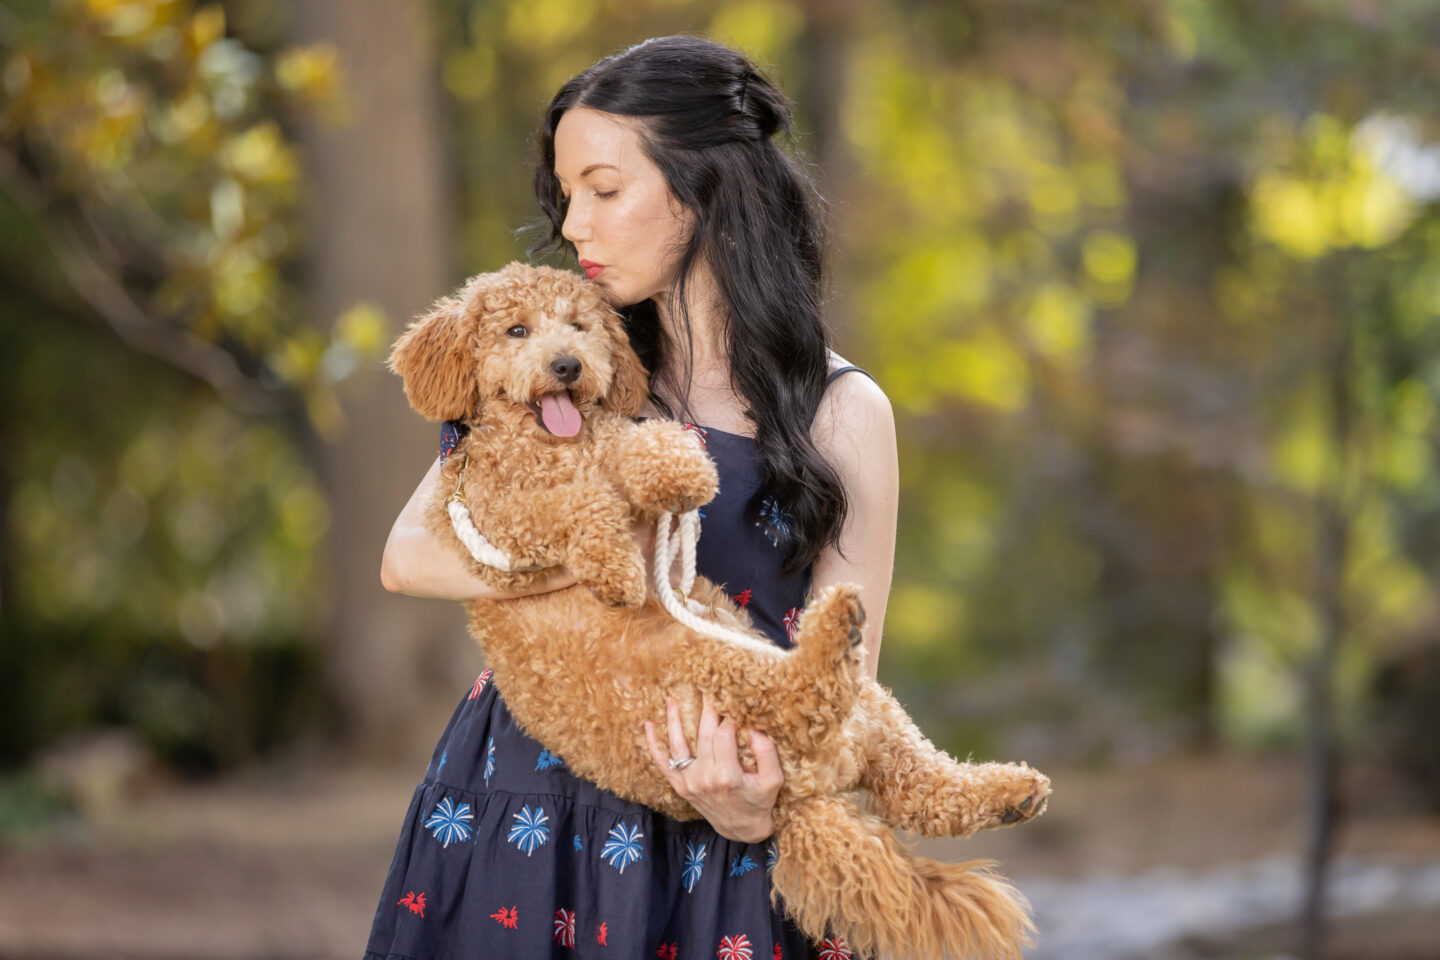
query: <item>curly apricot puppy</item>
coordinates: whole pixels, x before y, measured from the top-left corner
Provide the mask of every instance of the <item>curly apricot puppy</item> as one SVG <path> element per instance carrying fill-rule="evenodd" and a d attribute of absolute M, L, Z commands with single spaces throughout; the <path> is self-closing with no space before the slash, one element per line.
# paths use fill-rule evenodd
<path fill-rule="evenodd" d="M 616 317 L 591 285 L 565 271 L 516 265 L 474 279 L 406 328 L 389 359 L 415 409 L 430 420 L 466 418 L 472 428 L 446 464 L 429 520 L 487 582 L 502 590 L 523 587 L 557 564 L 569 568 L 580 582 L 571 588 L 501 602 L 469 601 L 469 628 L 486 653 L 496 683 L 520 727 L 599 787 L 682 820 L 698 817 L 653 764 L 641 731 L 644 719 L 663 720 L 666 694 L 677 698 L 692 743 L 704 691 L 738 727 L 764 730 L 776 744 L 785 779 L 775 810 L 774 897 L 812 939 L 838 934 L 858 951 L 889 956 L 1018 958 L 1031 928 L 1024 899 L 985 862 L 948 864 L 913 856 L 894 839 L 892 826 L 932 836 L 956 836 L 1037 816 L 1047 804 L 1049 780 L 1026 765 L 959 763 L 929 743 L 889 693 L 863 675 L 858 645 L 864 615 L 856 586 L 839 584 L 822 590 L 802 612 L 794 651 L 782 651 L 758 634 L 728 643 L 705 637 L 676 621 L 646 591 L 646 570 L 630 532 L 631 521 L 700 506 L 716 494 L 717 473 L 691 432 L 667 421 L 634 422 L 646 397 L 647 378 Z M 455 534 L 444 500 L 455 488 L 485 538 L 509 560 L 510 571 L 477 562 Z M 718 623 L 749 632 L 745 614 L 703 578 L 690 593 Z M 878 817 L 841 795 L 857 788 L 868 792 Z M 742 738 L 742 760 L 753 770 L 753 755 Z"/>

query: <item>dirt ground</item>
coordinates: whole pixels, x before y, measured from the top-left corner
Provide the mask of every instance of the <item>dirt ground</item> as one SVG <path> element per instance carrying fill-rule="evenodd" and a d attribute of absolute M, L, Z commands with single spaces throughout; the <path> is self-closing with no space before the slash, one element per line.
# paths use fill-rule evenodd
<path fill-rule="evenodd" d="M 402 817 L 421 770 L 296 767 L 300 772 L 266 768 L 205 785 L 171 786 L 0 850 L 0 959 L 9 960 L 90 960 L 96 958 L 274 960 L 359 957 Z M 994 858 L 1024 890 L 1027 881 L 1083 883 L 1095 873 L 1132 877 L 1148 870 L 1199 871 L 1271 857 L 1296 857 L 1301 845 L 1300 773 L 1291 763 L 1237 758 L 1168 761 L 1116 770 L 1049 770 L 1057 789 L 1050 811 L 1033 823 L 961 841 L 925 842 L 925 853 L 953 859 Z M 1440 864 L 1440 818 L 1408 812 L 1392 793 L 1357 775 L 1349 787 L 1338 855 Z M 1440 957 L 1439 909 L 1355 916 L 1333 926 L 1328 957 L 1362 960 L 1433 960 Z M 1294 931 L 1283 924 L 1186 940 L 1166 953 L 1178 960 L 1282 956 L 1290 950 Z"/>

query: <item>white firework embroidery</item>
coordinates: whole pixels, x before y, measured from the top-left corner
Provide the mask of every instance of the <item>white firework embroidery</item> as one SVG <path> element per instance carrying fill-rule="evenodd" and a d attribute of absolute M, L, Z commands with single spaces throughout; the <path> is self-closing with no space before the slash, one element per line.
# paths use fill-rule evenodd
<path fill-rule="evenodd" d="M 507 842 L 513 843 L 528 856 L 549 840 L 548 816 L 539 805 L 532 809 L 527 803 L 520 812 L 513 815 L 515 821 L 507 837 Z"/>
<path fill-rule="evenodd" d="M 468 821 L 474 820 L 469 803 L 456 805 L 452 798 L 447 797 L 441 801 L 425 824 L 426 829 L 431 830 L 436 840 L 448 848 L 449 842 L 463 842 L 469 838 L 471 828 Z"/>
<path fill-rule="evenodd" d="M 638 825 L 631 827 L 621 823 L 609 831 L 609 838 L 599 855 L 622 874 L 625 867 L 641 859 L 644 853 L 638 840 L 645 835 L 640 832 Z"/>

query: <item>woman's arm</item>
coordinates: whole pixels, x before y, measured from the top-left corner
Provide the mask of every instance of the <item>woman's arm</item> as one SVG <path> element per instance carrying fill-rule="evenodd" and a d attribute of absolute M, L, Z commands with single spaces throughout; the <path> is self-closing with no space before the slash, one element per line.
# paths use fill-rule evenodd
<path fill-rule="evenodd" d="M 840 376 L 825 393 L 812 426 L 812 437 L 821 452 L 840 474 L 850 506 L 838 546 L 825 549 L 813 566 L 813 590 L 842 581 L 860 584 L 867 617 L 864 627 L 868 676 L 876 678 L 883 623 L 893 575 L 899 495 L 898 454 L 893 413 L 887 397 L 874 381 L 858 372 Z"/>
<path fill-rule="evenodd" d="M 443 461 L 437 458 L 413 493 L 393 525 L 384 549 L 380 573 L 382 585 L 389 591 L 417 597 L 457 600 L 488 599 L 508 599 L 556 590 L 576 583 L 575 579 L 568 571 L 560 570 L 546 579 L 522 590 L 510 592 L 496 590 L 475 575 L 453 546 L 443 542 L 425 526 L 425 509 L 431 504 Z"/>

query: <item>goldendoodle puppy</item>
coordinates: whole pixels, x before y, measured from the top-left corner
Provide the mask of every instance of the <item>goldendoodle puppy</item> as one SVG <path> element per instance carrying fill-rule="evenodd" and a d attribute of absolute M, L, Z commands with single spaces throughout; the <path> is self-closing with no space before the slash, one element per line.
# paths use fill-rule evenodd
<path fill-rule="evenodd" d="M 984 862 L 948 864 L 914 856 L 895 839 L 891 827 L 933 836 L 964 836 L 982 828 L 1031 819 L 1045 809 L 1048 778 L 1023 764 L 961 763 L 931 745 L 889 693 L 863 675 L 858 647 L 863 611 L 855 586 L 822 589 L 802 613 L 794 651 L 782 651 L 756 633 L 726 641 L 711 639 L 674 620 L 647 591 L 643 558 L 630 532 L 632 521 L 701 506 L 717 492 L 716 470 L 690 432 L 668 421 L 635 422 L 647 392 L 646 375 L 615 316 L 592 285 L 565 271 L 513 264 L 496 273 L 478 276 L 406 328 L 389 359 L 415 409 L 430 420 L 466 418 L 472 429 L 445 465 L 430 522 L 468 558 L 481 578 L 502 590 L 524 586 L 561 564 L 580 581 L 571 588 L 513 600 L 468 602 L 469 625 L 517 722 L 582 778 L 681 820 L 699 816 L 669 785 L 650 757 L 641 724 L 648 718 L 663 729 L 665 696 L 678 699 L 687 735 L 693 743 L 704 693 L 740 728 L 762 729 L 775 741 L 785 777 L 774 813 L 778 854 L 772 882 L 776 899 L 813 939 L 839 934 L 857 951 L 891 956 L 1016 957 L 1031 928 L 1023 898 Z M 699 579 L 691 593 L 713 621 L 748 632 L 745 616 L 717 587 Z M 482 564 L 458 538 L 447 501 L 459 501 L 495 553 Z M 876 814 L 864 812 L 844 792 L 866 790 Z M 742 759 L 750 766 L 754 757 L 742 741 Z"/>

